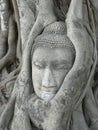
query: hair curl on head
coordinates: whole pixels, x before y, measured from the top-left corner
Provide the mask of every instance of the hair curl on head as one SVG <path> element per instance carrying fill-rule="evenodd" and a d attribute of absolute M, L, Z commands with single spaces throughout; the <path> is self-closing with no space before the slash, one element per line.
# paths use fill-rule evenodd
<path fill-rule="evenodd" d="M 34 41 L 33 47 L 32 48 L 31 55 L 32 55 L 35 49 L 36 48 L 40 46 L 42 47 L 55 48 L 61 48 L 65 47 L 66 48 L 71 49 L 71 50 L 75 55 L 75 50 L 74 46 L 70 40 L 67 36 L 66 30 L 66 26 L 64 22 L 62 22 L 58 21 L 60 22 L 55 22 L 49 25 L 43 30 L 42 34 L 37 37 Z"/>

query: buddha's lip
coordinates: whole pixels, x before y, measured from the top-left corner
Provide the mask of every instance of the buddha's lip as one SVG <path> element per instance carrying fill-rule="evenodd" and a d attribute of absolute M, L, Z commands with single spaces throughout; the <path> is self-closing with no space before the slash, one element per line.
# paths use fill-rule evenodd
<path fill-rule="evenodd" d="M 51 87 L 45 88 L 47 87 L 43 87 L 42 86 L 41 91 L 49 93 L 57 93 L 57 89 L 53 88 L 55 87 Z"/>
<path fill-rule="evenodd" d="M 51 88 L 56 88 L 56 86 L 51 86 L 45 87 L 47 86 L 42 86 L 42 88 L 48 88 L 46 89 Z"/>

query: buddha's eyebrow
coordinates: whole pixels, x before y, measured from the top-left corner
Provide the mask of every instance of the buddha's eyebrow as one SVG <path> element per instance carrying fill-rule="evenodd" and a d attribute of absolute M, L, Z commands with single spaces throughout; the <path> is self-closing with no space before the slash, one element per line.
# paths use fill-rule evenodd
<path fill-rule="evenodd" d="M 69 62 L 68 61 L 64 59 L 65 60 L 57 60 L 53 61 L 53 64 L 68 64 Z"/>
<path fill-rule="evenodd" d="M 33 63 L 37 63 L 44 64 L 45 62 L 45 61 L 40 59 L 39 61 L 39 59 L 35 59 L 34 61 L 33 59 Z"/>

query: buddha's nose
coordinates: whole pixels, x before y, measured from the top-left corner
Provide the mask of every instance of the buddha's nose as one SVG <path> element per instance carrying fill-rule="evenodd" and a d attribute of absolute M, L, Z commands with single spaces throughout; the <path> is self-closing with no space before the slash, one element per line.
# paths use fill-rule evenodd
<path fill-rule="evenodd" d="M 44 87 L 48 87 L 46 88 L 51 87 L 56 87 L 56 83 L 55 78 L 53 74 L 51 69 L 47 68 L 46 68 L 44 72 L 44 75 L 42 81 L 42 86 Z"/>

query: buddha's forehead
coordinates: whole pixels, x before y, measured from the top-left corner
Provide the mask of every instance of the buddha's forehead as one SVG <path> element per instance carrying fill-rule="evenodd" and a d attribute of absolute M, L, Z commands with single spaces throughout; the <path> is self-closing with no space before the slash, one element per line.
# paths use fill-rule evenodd
<path fill-rule="evenodd" d="M 64 61 L 68 60 L 66 61 L 72 61 L 74 57 L 74 56 L 70 48 L 69 49 L 67 48 L 61 47 L 57 48 L 45 47 L 40 47 L 36 48 L 33 54 L 32 59 L 33 61 L 37 61 L 41 62 L 39 61 L 43 62 L 41 61 L 49 62 L 53 62 L 51 61 L 58 62 L 62 61 L 66 60 Z"/>

